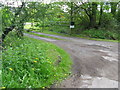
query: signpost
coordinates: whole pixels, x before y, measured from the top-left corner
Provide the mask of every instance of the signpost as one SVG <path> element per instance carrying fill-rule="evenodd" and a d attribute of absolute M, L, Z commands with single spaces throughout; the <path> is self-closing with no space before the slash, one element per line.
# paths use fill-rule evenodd
<path fill-rule="evenodd" d="M 71 29 L 75 27 L 74 24 L 74 22 L 72 22 L 71 21 L 70 26 Z"/>
<path fill-rule="evenodd" d="M 72 33 L 72 29 L 75 28 L 75 23 L 73 21 L 73 2 L 71 2 L 71 16 L 70 29 L 70 36 Z"/>

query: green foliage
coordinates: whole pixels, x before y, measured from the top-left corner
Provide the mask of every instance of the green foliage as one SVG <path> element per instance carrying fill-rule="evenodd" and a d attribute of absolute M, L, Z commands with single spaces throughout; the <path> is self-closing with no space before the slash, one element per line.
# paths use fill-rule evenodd
<path fill-rule="evenodd" d="M 102 17 L 101 26 L 101 27 L 109 30 L 109 29 L 113 29 L 112 30 L 116 29 L 117 22 L 115 18 L 113 18 L 112 14 L 110 14 L 104 13 Z"/>
<path fill-rule="evenodd" d="M 61 2 L 53 2 L 55 3 L 48 4 L 46 5 L 45 3 L 44 7 L 46 7 L 44 11 L 43 9 L 41 13 L 42 13 L 46 14 L 44 16 L 46 17 L 39 17 L 40 20 L 37 21 L 38 24 L 32 29 L 30 30 L 33 30 L 41 32 L 46 31 L 50 31 L 59 33 L 64 34 L 71 34 L 69 33 L 76 34 L 81 34 L 81 32 L 84 32 L 84 35 L 87 36 L 87 34 L 90 34 L 89 36 L 91 37 L 109 39 L 117 39 L 117 38 L 116 34 L 119 29 L 119 23 L 116 21 L 119 21 L 119 11 L 118 8 L 116 8 L 118 11 L 115 12 L 117 13 L 116 18 L 110 11 L 111 8 L 110 3 L 102 2 L 103 3 L 98 2 L 94 3 L 90 3 L 90 2 L 82 4 L 82 5 L 77 3 L 73 3 L 73 9 L 72 9 L 74 13 L 73 14 L 73 20 L 75 23 L 75 28 L 70 31 L 69 24 L 70 26 L 70 21 L 72 16 L 70 15 L 71 13 L 71 3 L 67 2 L 68 3 L 64 2 L 60 3 Z M 94 27 L 90 27 L 91 23 L 93 20 L 90 21 L 91 15 L 95 21 L 94 23 L 95 23 Z M 68 8 L 64 11 L 61 7 L 63 7 L 64 6 Z M 100 9 L 96 8 L 97 5 L 99 7 L 100 4 L 103 7 L 101 8 L 100 6 Z M 95 13 L 97 14 L 93 15 L 94 13 L 93 11 L 97 12 Z M 95 7 L 93 7 L 94 5 L 92 4 L 95 4 Z M 94 29 L 95 30 L 91 30 L 92 29 L 90 28 Z M 85 30 L 87 29 L 91 29 L 89 30 Z M 96 10 L 91 10 L 94 9 Z M 103 34 L 106 33 L 105 35 Z M 88 33 L 86 32 L 88 31 Z M 64 23 L 65 22 L 67 23 Z"/>
<path fill-rule="evenodd" d="M 120 24 L 120 8 L 117 13 L 117 20 Z"/>
<path fill-rule="evenodd" d="M 16 25 L 16 28 L 14 28 L 19 30 L 17 31 L 23 30 L 18 26 L 23 26 L 24 21 L 25 22 L 27 22 L 38 23 L 35 25 L 33 25 L 31 29 L 37 29 L 37 31 L 49 30 L 55 32 L 67 34 L 70 34 L 70 30 L 69 26 L 72 19 L 75 23 L 75 29 L 71 32 L 74 34 L 78 34 L 82 31 L 88 29 L 94 28 L 98 29 L 99 28 L 103 28 L 107 30 L 115 31 L 115 30 L 119 29 L 117 21 L 119 22 L 119 4 L 118 6 L 116 1 L 116 3 L 104 2 L 87 2 L 80 4 L 79 2 L 73 3 L 73 7 L 71 9 L 71 2 L 55 2 L 48 4 L 46 4 L 38 2 L 26 2 L 24 7 L 19 15 L 20 16 L 14 17 L 15 16 L 13 12 L 17 11 L 18 8 L 6 7 L 5 7 L 1 10 L 3 13 L 3 24 L 4 28 L 3 29 L 11 25 L 11 21 L 13 20 Z M 71 15 L 71 10 L 73 13 L 72 17 Z M 16 18 L 15 19 L 15 20 L 12 19 Z M 115 13 L 116 15 L 113 14 Z"/>
<path fill-rule="evenodd" d="M 1 19 L 2 23 L 2 31 L 4 31 L 6 27 L 9 27 L 12 23 L 13 16 L 12 11 L 8 10 L 11 8 L 7 7 L 5 7 L 1 9 L 1 13 L 2 21 Z"/>
<path fill-rule="evenodd" d="M 118 40 L 118 33 L 113 31 L 109 31 L 104 29 L 97 29 L 99 30 L 93 29 L 89 29 L 91 30 L 86 30 L 82 32 L 81 31 L 81 35 L 89 37 L 94 38 L 107 39 Z"/>
<path fill-rule="evenodd" d="M 54 45 L 50 43 L 45 42 L 38 40 L 26 37 L 24 37 L 21 39 L 14 35 L 15 34 L 10 33 L 9 36 L 7 36 L 4 43 L 5 45 L 4 50 L 2 54 L 3 58 L 3 66 L 2 73 L 3 87 L 10 88 L 40 88 L 49 87 L 56 81 L 60 81 L 66 77 L 70 74 L 71 62 L 71 60 L 69 56 L 65 51 Z"/>

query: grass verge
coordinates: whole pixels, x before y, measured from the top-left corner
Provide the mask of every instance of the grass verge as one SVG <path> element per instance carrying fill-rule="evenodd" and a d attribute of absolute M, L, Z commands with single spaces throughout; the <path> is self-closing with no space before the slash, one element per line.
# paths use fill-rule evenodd
<path fill-rule="evenodd" d="M 2 71 L 2 86 L 8 88 L 48 88 L 55 82 L 61 81 L 69 75 L 71 70 L 71 66 L 72 62 L 70 56 L 62 49 L 53 44 L 46 42 L 27 37 L 19 38 L 11 33 L 10 32 L 9 37 L 6 37 L 5 42 L 2 44 L 5 44 L 4 49 L 2 55 L 3 63 L 2 61 L 3 66 Z"/>
<path fill-rule="evenodd" d="M 65 40 L 63 39 L 62 39 L 50 36 L 42 35 L 30 32 L 24 32 L 30 34 L 37 36 L 48 38 L 59 40 Z"/>
<path fill-rule="evenodd" d="M 74 34 L 70 35 L 61 33 L 58 33 L 50 31 L 45 31 L 41 33 L 52 34 L 61 36 L 70 37 L 76 37 L 90 40 L 102 41 L 115 42 L 120 42 L 120 41 L 116 40 L 104 39 L 92 38 L 91 38 L 87 36 L 78 35 Z M 38 32 L 37 30 L 36 32 Z"/>

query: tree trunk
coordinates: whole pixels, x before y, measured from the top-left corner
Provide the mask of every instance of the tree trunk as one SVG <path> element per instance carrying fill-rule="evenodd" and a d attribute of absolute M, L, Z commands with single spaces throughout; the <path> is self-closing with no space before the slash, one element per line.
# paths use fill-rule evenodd
<path fill-rule="evenodd" d="M 89 22 L 90 28 L 94 28 L 96 25 L 96 18 L 92 15 L 88 18 L 90 18 L 90 24 Z"/>
<path fill-rule="evenodd" d="M 115 2 L 111 2 L 110 5 L 111 3 L 111 12 L 114 17 L 116 16 L 116 12 L 117 4 L 119 3 Z"/>
<path fill-rule="evenodd" d="M 98 25 L 100 26 L 101 24 L 103 11 L 103 3 L 101 1 L 100 8 L 100 14 L 99 21 Z"/>
<path fill-rule="evenodd" d="M 96 17 L 97 11 L 96 13 L 97 9 L 97 3 L 93 2 L 92 3 L 92 12 L 89 17 L 90 21 L 90 25 L 89 23 L 90 27 L 90 28 L 94 28 L 96 25 Z"/>
<path fill-rule="evenodd" d="M 22 9 L 25 4 L 23 1 L 21 6 L 15 14 L 14 19 L 12 21 L 12 25 L 9 27 L 5 29 L 5 32 L 4 30 L 2 36 L 2 40 L 3 42 L 6 36 L 7 36 L 9 32 L 13 30 L 16 26 L 15 25 L 15 20 L 16 18 L 20 13 Z"/>
<path fill-rule="evenodd" d="M 24 24 L 22 20 L 20 23 L 20 24 L 17 29 L 17 34 L 20 38 L 21 37 L 23 36 L 23 32 L 22 32 L 24 28 Z"/>
<path fill-rule="evenodd" d="M 14 25 L 10 27 L 5 29 L 5 32 L 4 30 L 2 36 L 2 40 L 3 42 L 7 34 L 15 28 L 15 25 Z"/>

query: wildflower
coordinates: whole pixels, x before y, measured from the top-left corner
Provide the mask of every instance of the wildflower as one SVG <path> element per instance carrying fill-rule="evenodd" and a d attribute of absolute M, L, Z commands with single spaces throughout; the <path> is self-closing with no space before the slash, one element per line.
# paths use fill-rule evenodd
<path fill-rule="evenodd" d="M 37 59 L 39 58 L 34 58 Z"/>
<path fill-rule="evenodd" d="M 10 68 L 8 69 L 11 71 L 14 69 Z"/>
<path fill-rule="evenodd" d="M 33 67 L 32 70 L 35 70 Z"/>
<path fill-rule="evenodd" d="M 44 89 L 46 87 L 41 87 Z"/>
<path fill-rule="evenodd" d="M 7 87 L 2 87 L 2 89 L 5 89 Z"/>
<path fill-rule="evenodd" d="M 35 63 L 38 61 L 33 61 Z"/>

